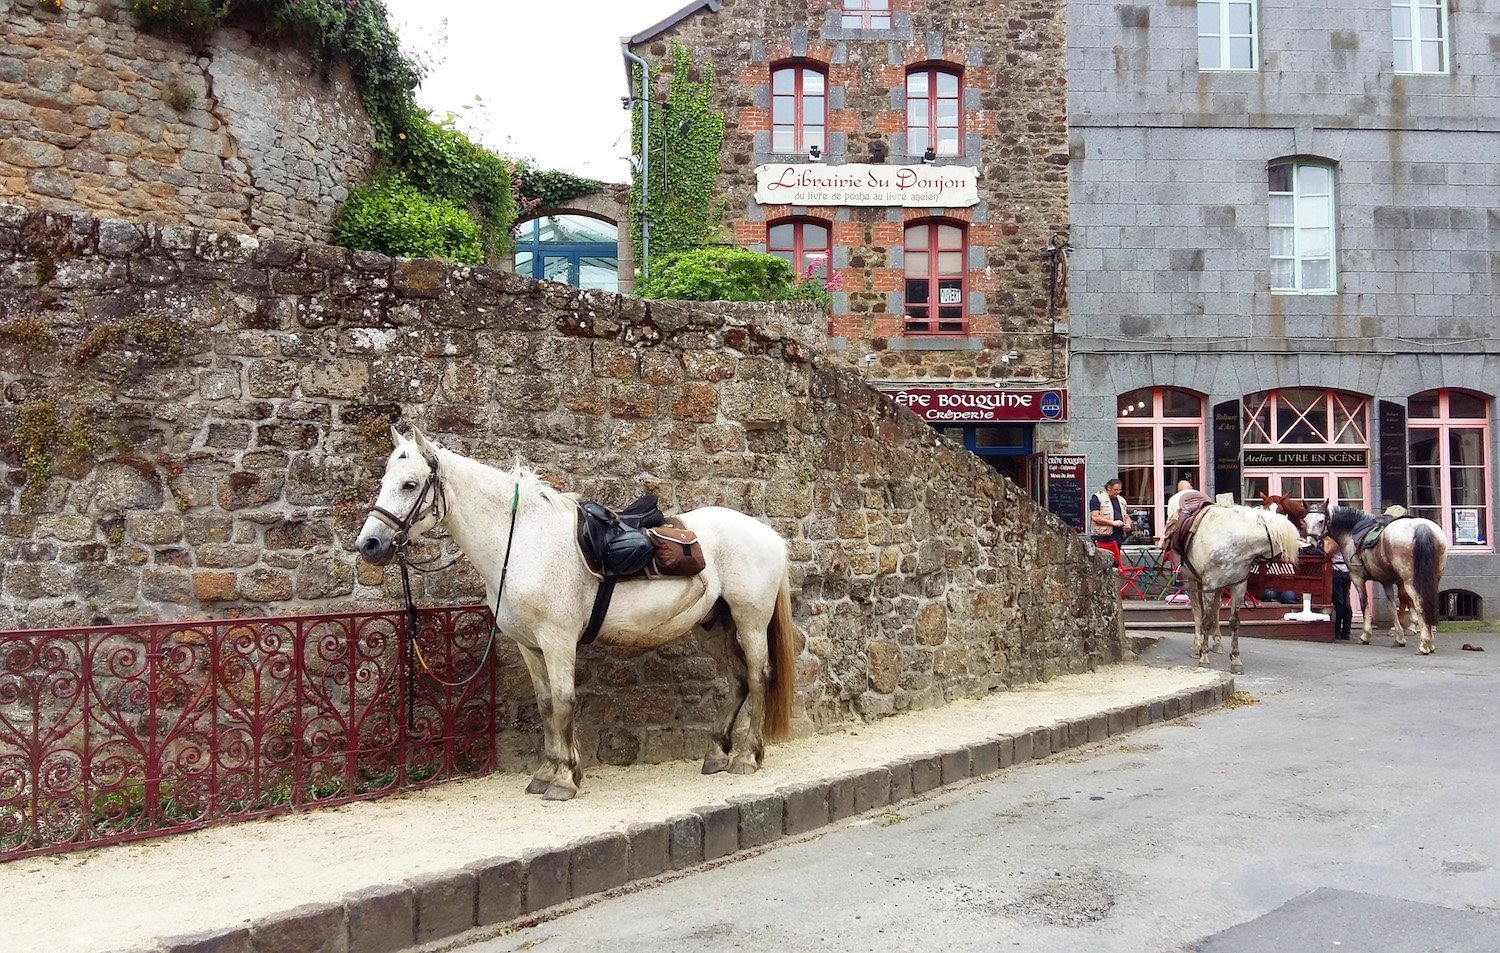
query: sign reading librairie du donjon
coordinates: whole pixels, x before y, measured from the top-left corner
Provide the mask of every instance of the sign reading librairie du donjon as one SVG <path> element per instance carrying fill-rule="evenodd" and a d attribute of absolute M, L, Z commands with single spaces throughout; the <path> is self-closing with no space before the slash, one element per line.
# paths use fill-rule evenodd
<path fill-rule="evenodd" d="M 973 206 L 979 202 L 977 168 L 956 166 L 858 164 L 829 166 L 813 163 L 797 164 L 770 164 L 757 166 L 755 201 L 763 205 L 850 206 L 884 206 L 950 208 Z"/>

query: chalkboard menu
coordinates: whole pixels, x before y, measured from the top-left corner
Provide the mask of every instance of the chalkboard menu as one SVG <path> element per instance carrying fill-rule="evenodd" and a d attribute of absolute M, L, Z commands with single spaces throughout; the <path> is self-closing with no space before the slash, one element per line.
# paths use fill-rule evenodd
<path fill-rule="evenodd" d="M 1050 511 L 1077 532 L 1084 533 L 1087 510 L 1085 504 L 1085 455 L 1051 455 L 1046 457 L 1047 495 L 1047 506 Z"/>
<path fill-rule="evenodd" d="M 1402 403 L 1380 400 L 1378 408 L 1379 436 L 1379 470 L 1381 509 L 1394 504 L 1408 506 L 1407 459 L 1408 446 L 1407 441 L 1406 410 Z"/>
<path fill-rule="evenodd" d="M 1241 414 L 1240 401 L 1234 400 L 1214 404 L 1212 425 L 1213 441 L 1213 482 L 1214 494 L 1231 493 L 1238 499 L 1242 493 L 1241 480 Z"/>

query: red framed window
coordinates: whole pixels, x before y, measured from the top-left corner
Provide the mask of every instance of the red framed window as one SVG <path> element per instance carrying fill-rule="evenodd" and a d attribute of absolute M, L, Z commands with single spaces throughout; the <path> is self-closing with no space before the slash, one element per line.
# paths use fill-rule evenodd
<path fill-rule="evenodd" d="M 843 0 L 842 9 L 842 27 L 846 29 L 889 29 L 892 24 L 890 12 L 890 0 Z"/>
<path fill-rule="evenodd" d="M 1408 399 L 1408 455 L 1411 515 L 1429 518 L 1444 528 L 1455 547 L 1492 550 L 1489 465 L 1490 455 L 1489 398 L 1479 394 L 1453 389 L 1426 391 Z"/>
<path fill-rule="evenodd" d="M 805 152 L 814 146 L 826 151 L 826 76 L 820 68 L 801 64 L 792 64 L 775 68 L 772 73 L 772 153 L 784 154 Z"/>
<path fill-rule="evenodd" d="M 966 306 L 966 237 L 962 226 L 940 221 L 927 221 L 908 225 L 905 230 L 904 254 L 905 268 L 905 332 L 911 334 L 961 334 L 967 331 Z"/>
<path fill-rule="evenodd" d="M 768 253 L 789 261 L 799 278 L 817 277 L 828 278 L 830 273 L 830 228 L 821 221 L 783 221 L 768 228 Z"/>
<path fill-rule="evenodd" d="M 912 156 L 921 156 L 931 147 L 937 156 L 955 156 L 961 153 L 962 131 L 962 116 L 961 105 L 962 85 L 958 71 L 943 67 L 932 66 L 915 68 L 907 74 L 907 153 Z"/>

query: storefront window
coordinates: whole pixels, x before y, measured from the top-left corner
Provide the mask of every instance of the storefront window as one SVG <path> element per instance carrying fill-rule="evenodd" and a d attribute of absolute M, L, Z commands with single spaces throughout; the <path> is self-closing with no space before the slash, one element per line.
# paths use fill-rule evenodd
<path fill-rule="evenodd" d="M 829 228 L 825 223 L 814 221 L 783 221 L 772 225 L 768 230 L 768 252 L 789 262 L 793 267 L 799 278 L 820 277 L 827 278 L 829 274 Z"/>
<path fill-rule="evenodd" d="M 1243 402 L 1243 439 L 1244 461 L 1242 502 L 1257 506 L 1261 493 L 1290 497 L 1310 505 L 1323 503 L 1368 508 L 1369 464 L 1369 403 L 1366 397 L 1354 393 L 1312 388 L 1291 388 L 1248 395 Z"/>
<path fill-rule="evenodd" d="M 1443 527 L 1455 546 L 1491 548 L 1488 499 L 1489 403 L 1486 397 L 1455 390 L 1437 390 L 1413 396 L 1408 403 L 1408 459 L 1412 514 L 1433 520 Z"/>
<path fill-rule="evenodd" d="M 580 215 L 548 215 L 518 225 L 514 257 L 516 273 L 539 279 L 571 284 L 584 289 L 618 290 L 617 227 L 611 223 Z"/>
<path fill-rule="evenodd" d="M 1144 524 L 1128 542 L 1150 543 L 1160 535 L 1165 522 L 1165 505 L 1181 480 L 1187 480 L 1196 488 L 1203 489 L 1204 429 L 1202 397 L 1192 392 L 1169 388 L 1142 388 L 1120 395 L 1117 415 L 1118 463 L 1123 496 L 1132 512 L 1146 517 L 1136 522 Z"/>
<path fill-rule="evenodd" d="M 924 221 L 906 226 L 904 251 L 905 331 L 909 334 L 960 334 L 966 332 L 966 248 L 964 231 L 959 225 Z"/>

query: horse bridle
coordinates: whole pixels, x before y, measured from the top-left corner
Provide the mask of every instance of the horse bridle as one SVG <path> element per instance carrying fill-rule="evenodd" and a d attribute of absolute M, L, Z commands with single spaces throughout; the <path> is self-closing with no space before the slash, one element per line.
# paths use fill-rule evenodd
<path fill-rule="evenodd" d="M 441 522 L 445 502 L 441 481 L 438 474 L 438 463 L 436 457 L 426 457 L 426 461 L 429 466 L 429 473 L 416 499 L 405 516 L 401 517 L 378 505 L 372 506 L 370 514 L 396 531 L 393 542 L 398 557 L 404 565 L 408 561 L 404 552 L 411 545 L 410 531 L 416 522 L 430 514 Z M 430 492 L 432 498 L 429 511 L 422 512 Z M 417 563 L 412 566 L 420 571 L 431 571 L 421 569 Z"/>

